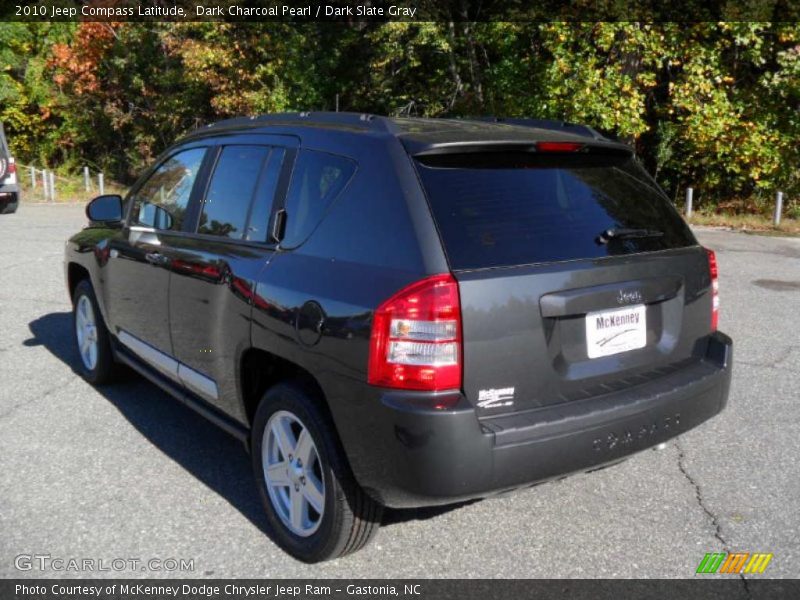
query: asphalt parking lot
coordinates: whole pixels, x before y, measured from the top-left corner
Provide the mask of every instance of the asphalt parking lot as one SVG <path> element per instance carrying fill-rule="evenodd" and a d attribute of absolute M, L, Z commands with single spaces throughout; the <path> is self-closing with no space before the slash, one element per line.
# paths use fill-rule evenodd
<path fill-rule="evenodd" d="M 366 550 L 338 561 L 309 566 L 288 557 L 262 533 L 264 522 L 242 445 L 148 383 L 136 378 L 97 390 L 75 374 L 78 359 L 72 347 L 70 306 L 62 279 L 63 241 L 85 223 L 82 206 L 23 205 L 17 214 L 0 217 L 0 555 L 0 577 L 53 577 L 82 575 L 51 570 L 17 571 L 14 558 L 22 554 L 45 554 L 60 558 L 194 560 L 194 572 L 134 571 L 87 573 L 83 576 L 298 577 L 691 577 L 706 551 L 766 552 L 775 554 L 764 576 L 800 577 L 800 450 L 797 443 L 800 401 L 800 240 L 707 230 L 697 232 L 703 243 L 716 250 L 721 273 L 721 329 L 735 338 L 735 370 L 729 406 L 723 414 L 658 451 L 646 451 L 617 466 L 591 474 L 575 476 L 512 495 L 450 508 L 388 512 L 376 540 Z"/>

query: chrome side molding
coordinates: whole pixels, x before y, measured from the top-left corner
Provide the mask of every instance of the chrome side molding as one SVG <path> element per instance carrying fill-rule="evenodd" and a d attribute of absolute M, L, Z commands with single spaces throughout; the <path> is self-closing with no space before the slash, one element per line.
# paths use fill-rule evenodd
<path fill-rule="evenodd" d="M 179 363 L 168 355 L 150 345 L 136 337 L 121 329 L 118 336 L 119 341 L 126 346 L 142 359 L 162 373 L 175 380 L 179 380 L 178 371 L 178 367 Z"/>
<path fill-rule="evenodd" d="M 218 389 L 215 381 L 183 364 L 179 362 L 178 371 L 178 376 L 181 382 L 188 388 L 202 397 L 208 400 L 218 400 Z"/>
<path fill-rule="evenodd" d="M 206 400 L 214 401 L 218 399 L 218 386 L 214 380 L 178 361 L 169 355 L 155 348 L 124 330 L 120 330 L 118 337 L 119 341 L 147 363 L 174 381 L 183 385 Z"/>

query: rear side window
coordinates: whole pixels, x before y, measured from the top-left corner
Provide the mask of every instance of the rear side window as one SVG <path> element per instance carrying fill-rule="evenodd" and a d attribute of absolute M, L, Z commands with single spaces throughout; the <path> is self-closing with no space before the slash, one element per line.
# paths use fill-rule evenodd
<path fill-rule="evenodd" d="M 696 243 L 692 233 L 674 209 L 629 155 L 551 155 L 527 153 L 493 153 L 431 156 L 417 161 L 417 168 L 453 269 L 473 269 L 602 257 L 690 246 Z M 602 232 L 616 228 L 656 230 L 660 235 L 603 241 Z"/>
<path fill-rule="evenodd" d="M 352 160 L 340 156 L 309 150 L 301 150 L 297 157 L 285 203 L 286 225 L 281 246 L 292 249 L 303 243 L 322 219 L 328 207 L 343 189 L 355 171 L 356 165 Z"/>
<path fill-rule="evenodd" d="M 234 145 L 223 147 L 208 186 L 197 232 L 240 240 L 245 237 L 247 220 L 250 207 L 263 165 L 270 152 L 270 148 L 266 146 L 257 146 Z"/>

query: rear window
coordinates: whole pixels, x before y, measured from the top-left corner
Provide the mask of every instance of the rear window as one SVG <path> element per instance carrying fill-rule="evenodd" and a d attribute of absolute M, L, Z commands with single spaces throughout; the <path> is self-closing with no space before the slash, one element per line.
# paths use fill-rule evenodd
<path fill-rule="evenodd" d="M 657 190 L 631 156 L 618 154 L 570 155 L 519 153 L 432 155 L 417 160 L 417 167 L 453 269 L 472 269 L 604 257 L 690 246 L 696 243 L 691 231 L 661 192 Z M 605 240 L 600 236 L 605 230 L 618 228 L 657 231 L 660 236 Z"/>
<path fill-rule="evenodd" d="M 4 129 L 2 123 L 0 123 L 0 158 L 10 158 L 10 154 Z"/>

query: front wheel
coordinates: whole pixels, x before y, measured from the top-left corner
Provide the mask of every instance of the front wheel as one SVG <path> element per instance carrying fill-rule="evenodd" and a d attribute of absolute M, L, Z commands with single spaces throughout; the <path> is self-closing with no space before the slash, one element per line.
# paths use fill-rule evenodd
<path fill-rule="evenodd" d="M 319 405 L 320 400 L 300 386 L 286 383 L 277 385 L 267 391 L 258 408 L 252 431 L 252 460 L 259 493 L 266 512 L 270 533 L 274 541 L 294 557 L 306 562 L 317 562 L 334 558 L 359 550 L 373 537 L 379 527 L 382 508 L 363 491 L 353 477 L 329 418 Z"/>
<path fill-rule="evenodd" d="M 111 381 L 116 374 L 116 364 L 113 357 L 110 336 L 102 317 L 92 285 L 87 278 L 78 283 L 73 294 L 73 315 L 74 337 L 80 361 L 79 369 L 84 378 L 92 384 L 102 384 Z"/>

